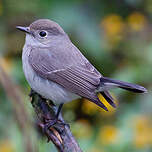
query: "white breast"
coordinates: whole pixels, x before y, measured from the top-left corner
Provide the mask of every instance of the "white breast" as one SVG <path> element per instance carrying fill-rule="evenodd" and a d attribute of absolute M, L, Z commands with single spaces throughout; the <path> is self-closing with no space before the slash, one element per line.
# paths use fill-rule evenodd
<path fill-rule="evenodd" d="M 30 47 L 26 47 L 28 46 L 26 44 L 23 49 L 22 58 L 23 66 L 23 70 L 26 78 L 31 88 L 45 98 L 48 99 L 52 100 L 55 104 L 66 103 L 64 102 L 69 102 L 78 98 L 80 98 L 79 96 L 70 92 L 65 89 L 60 85 L 51 81 L 44 79 L 38 76 L 34 71 L 28 61 L 28 57 L 30 52 Z"/>

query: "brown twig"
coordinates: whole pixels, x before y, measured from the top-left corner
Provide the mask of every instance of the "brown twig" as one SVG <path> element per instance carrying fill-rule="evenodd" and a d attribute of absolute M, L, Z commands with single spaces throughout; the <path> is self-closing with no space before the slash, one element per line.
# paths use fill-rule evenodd
<path fill-rule="evenodd" d="M 60 114 L 59 119 L 59 120 L 53 127 L 46 129 L 44 129 L 45 125 L 46 125 L 47 121 L 50 121 L 54 119 L 56 115 L 57 109 L 57 107 L 52 104 L 51 101 L 47 101 L 37 94 L 35 93 L 36 94 L 32 94 L 32 98 L 31 102 L 34 109 L 37 114 L 38 118 L 40 122 L 39 125 L 42 129 L 46 135 L 49 141 L 51 140 L 54 144 L 58 150 L 60 152 L 82 152 L 77 142 L 73 136 L 70 130 L 69 125 L 65 124 L 64 120 L 63 119 L 62 114 Z"/>

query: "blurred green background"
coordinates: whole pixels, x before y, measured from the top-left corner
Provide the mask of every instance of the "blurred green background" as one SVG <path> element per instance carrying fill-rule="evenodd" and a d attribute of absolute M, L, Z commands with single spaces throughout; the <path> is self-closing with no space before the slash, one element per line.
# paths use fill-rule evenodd
<path fill-rule="evenodd" d="M 25 79 L 22 69 L 21 54 L 25 36 L 22 32 L 17 31 L 15 25 L 27 26 L 36 19 L 43 18 L 49 18 L 59 23 L 68 34 L 72 41 L 99 71 L 105 76 L 130 82 L 139 84 L 144 86 L 149 90 L 149 94 L 135 94 L 119 89 L 111 90 L 117 104 L 117 109 L 114 109 L 103 100 L 110 112 L 105 112 L 92 103 L 85 100 L 74 101 L 65 105 L 63 109 L 63 114 L 65 119 L 71 126 L 72 131 L 79 143 L 83 151 L 88 152 L 152 152 L 152 95 L 151 91 L 152 87 L 152 32 L 152 0 L 64 0 L 60 1 L 54 0 L 0 0 L 0 65 L 4 70 L 13 82 L 14 88 L 9 87 L 10 82 L 3 82 L 1 79 L 0 88 L 0 152 L 19 152 L 30 151 L 42 152 L 46 151 L 55 152 L 55 148 L 52 144 L 45 142 L 47 141 L 36 127 L 36 116 L 29 101 L 28 94 L 30 89 Z M 22 101 L 14 99 L 10 93 L 16 90 Z M 9 89 L 4 89 L 5 83 Z"/>

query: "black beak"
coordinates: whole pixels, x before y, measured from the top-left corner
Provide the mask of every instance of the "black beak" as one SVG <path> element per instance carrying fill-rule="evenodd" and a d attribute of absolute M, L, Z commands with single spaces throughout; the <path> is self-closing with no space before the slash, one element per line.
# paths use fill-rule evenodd
<path fill-rule="evenodd" d="M 16 26 L 16 28 L 20 30 L 21 31 L 25 32 L 29 34 L 31 34 L 29 27 Z"/>

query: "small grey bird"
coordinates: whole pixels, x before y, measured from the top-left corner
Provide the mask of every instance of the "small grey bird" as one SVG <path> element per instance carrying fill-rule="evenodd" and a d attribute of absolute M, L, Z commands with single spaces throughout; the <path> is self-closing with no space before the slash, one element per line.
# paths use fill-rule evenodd
<path fill-rule="evenodd" d="M 83 55 L 79 50 L 71 41 L 68 36 L 64 31 L 58 24 L 53 21 L 46 19 L 40 19 L 30 24 L 30 27 L 25 27 L 17 26 L 17 29 L 26 32 L 26 39 L 25 44 L 23 49 L 22 58 L 23 68 L 25 76 L 31 88 L 36 92 L 46 99 L 52 100 L 55 104 L 60 105 L 58 112 L 59 113 L 63 104 L 82 97 L 88 99 L 97 105 L 101 107 L 107 111 L 108 110 L 104 104 L 99 99 L 96 94 L 101 93 L 110 105 L 115 106 L 114 100 L 108 91 L 110 89 L 116 87 L 139 93 L 143 93 L 148 91 L 144 87 L 137 85 L 117 80 L 115 80 L 102 76 L 97 70 Z"/>

